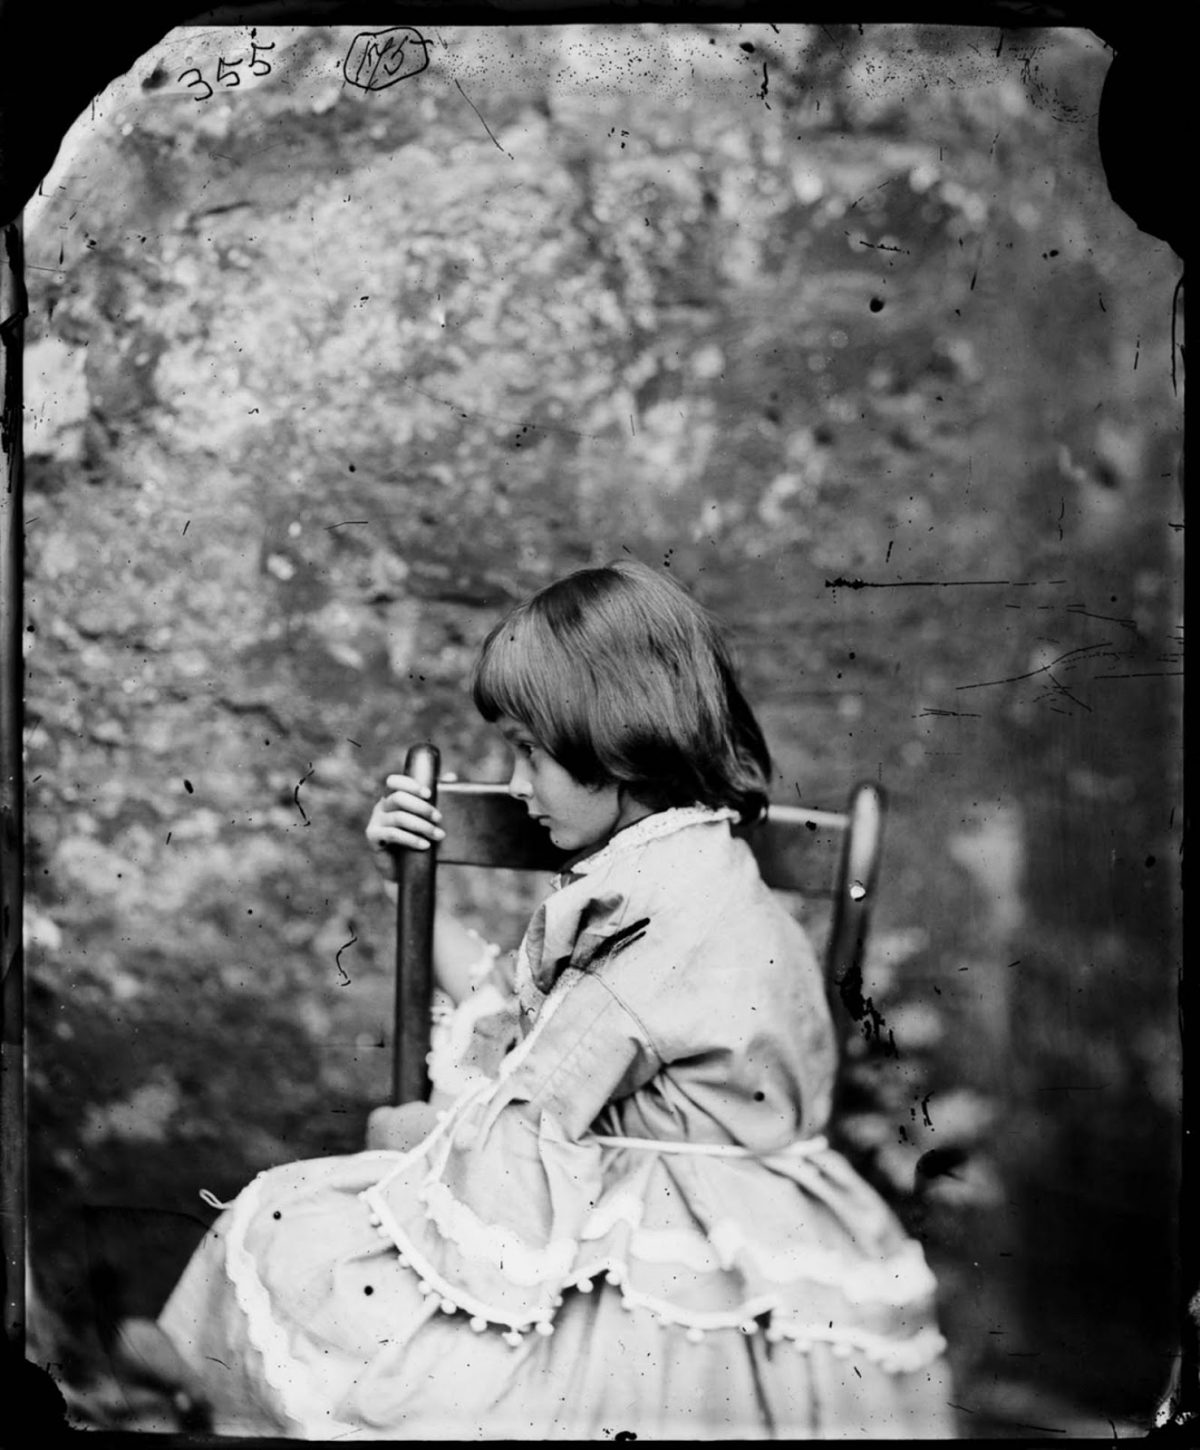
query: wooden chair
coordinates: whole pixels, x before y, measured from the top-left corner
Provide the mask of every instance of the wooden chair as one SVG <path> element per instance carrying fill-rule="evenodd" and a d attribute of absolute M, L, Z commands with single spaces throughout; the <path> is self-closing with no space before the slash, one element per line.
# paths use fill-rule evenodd
<path fill-rule="evenodd" d="M 430 1089 L 427 1065 L 433 985 L 432 945 L 436 867 L 438 863 L 553 873 L 565 859 L 502 784 L 438 782 L 439 751 L 428 743 L 409 749 L 403 772 L 429 788 L 441 815 L 445 838 L 427 851 L 397 850 L 397 970 L 393 1048 L 393 1104 L 427 1099 Z M 830 999 L 842 998 L 852 1010 L 861 999 L 861 961 L 878 875 L 885 804 L 880 788 L 862 783 L 854 788 L 843 813 L 815 810 L 787 804 L 771 804 L 765 817 L 751 827 L 737 828 L 751 846 L 766 884 L 772 888 L 831 900 L 832 916 L 823 956 Z"/>

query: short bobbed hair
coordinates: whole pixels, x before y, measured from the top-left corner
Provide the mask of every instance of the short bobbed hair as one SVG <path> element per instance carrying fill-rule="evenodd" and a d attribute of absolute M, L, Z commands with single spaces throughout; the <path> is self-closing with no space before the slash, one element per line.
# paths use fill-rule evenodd
<path fill-rule="evenodd" d="M 653 809 L 695 804 L 736 809 L 745 821 L 759 817 L 767 803 L 772 764 L 763 734 L 737 683 L 729 652 L 714 619 L 677 584 L 638 562 L 621 560 L 573 572 L 515 607 L 487 636 L 473 675 L 472 694 L 479 712 L 491 723 L 505 716 L 519 722 L 577 782 L 591 786 L 617 785 Z"/>

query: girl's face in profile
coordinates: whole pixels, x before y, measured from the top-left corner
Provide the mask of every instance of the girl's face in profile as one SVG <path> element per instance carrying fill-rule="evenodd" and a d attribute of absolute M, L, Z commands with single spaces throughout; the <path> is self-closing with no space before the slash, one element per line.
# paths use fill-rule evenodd
<path fill-rule="evenodd" d="M 520 722 L 505 717 L 496 723 L 515 754 L 508 792 L 523 803 L 531 817 L 547 829 L 552 843 L 561 850 L 573 853 L 595 846 L 607 839 L 614 831 L 648 813 L 646 809 L 624 799 L 616 785 L 592 787 L 579 783 L 549 754 Z"/>

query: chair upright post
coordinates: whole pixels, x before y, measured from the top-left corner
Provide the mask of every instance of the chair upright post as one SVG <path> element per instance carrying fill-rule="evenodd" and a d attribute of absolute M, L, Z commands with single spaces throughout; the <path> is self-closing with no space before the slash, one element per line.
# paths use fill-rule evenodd
<path fill-rule="evenodd" d="M 882 789 L 870 783 L 861 783 L 854 788 L 847 806 L 847 824 L 843 840 L 826 962 L 826 977 L 831 996 L 838 995 L 855 1016 L 861 999 L 861 961 L 873 905 L 881 855 L 885 800 Z"/>
<path fill-rule="evenodd" d="M 428 1099 L 430 1091 L 427 1059 L 430 1042 L 430 1015 L 433 986 L 432 956 L 437 848 L 432 842 L 426 850 L 396 850 L 398 892 L 396 934 L 397 971 L 393 1036 L 393 1105 Z M 406 755 L 404 773 L 431 791 L 430 802 L 436 805 L 440 755 L 435 745 L 424 743 L 413 746 Z"/>

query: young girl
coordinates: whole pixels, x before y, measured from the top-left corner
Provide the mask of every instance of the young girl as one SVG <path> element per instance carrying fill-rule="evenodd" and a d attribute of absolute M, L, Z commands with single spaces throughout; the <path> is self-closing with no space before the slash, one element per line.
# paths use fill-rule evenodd
<path fill-rule="evenodd" d="M 228 1205 L 183 1276 L 159 1321 L 211 1400 L 218 1431 L 328 1438 L 723 1438 L 930 1437 L 952 1434 L 930 1271 L 887 1208 L 824 1141 L 836 1056 L 819 965 L 804 933 L 760 880 L 751 851 L 729 828 L 764 809 L 770 775 L 769 753 L 710 619 L 674 584 L 633 562 L 579 570 L 518 607 L 489 634 L 474 674 L 473 699 L 515 754 L 510 790 L 570 856 L 509 967 L 453 923 L 439 920 L 434 948 L 439 985 L 457 1005 L 434 1058 L 445 1107 L 418 1104 L 373 1114 L 371 1152 L 267 1170 Z M 366 830 L 373 847 L 424 850 L 440 836 L 436 813 L 414 781 L 394 775 Z"/>

